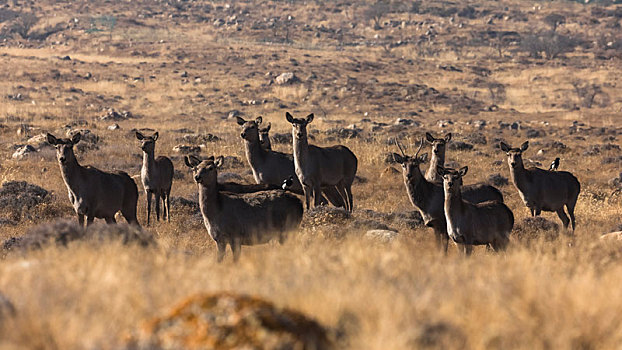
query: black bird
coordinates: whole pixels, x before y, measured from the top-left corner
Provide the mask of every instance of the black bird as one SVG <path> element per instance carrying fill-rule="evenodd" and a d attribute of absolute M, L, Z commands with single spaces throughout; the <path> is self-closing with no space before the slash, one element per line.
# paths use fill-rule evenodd
<path fill-rule="evenodd" d="M 292 186 L 294 182 L 294 178 L 295 177 L 291 176 L 290 177 L 284 180 L 281 186 L 283 190 L 284 190 Z"/>
<path fill-rule="evenodd" d="M 560 161 L 560 159 L 558 156 L 551 164 L 549 170 L 550 171 L 556 171 L 558 169 Z"/>

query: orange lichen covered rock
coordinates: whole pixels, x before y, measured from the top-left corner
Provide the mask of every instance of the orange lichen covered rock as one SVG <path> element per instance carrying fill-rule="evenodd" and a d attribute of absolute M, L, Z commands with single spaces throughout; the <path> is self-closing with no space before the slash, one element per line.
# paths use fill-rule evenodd
<path fill-rule="evenodd" d="M 274 304 L 256 297 L 226 293 L 196 295 L 184 300 L 167 315 L 147 322 L 138 337 L 130 342 L 129 349 L 299 349 L 318 350 L 332 348 L 326 330 L 320 324 L 298 312 L 286 309 L 277 308 Z"/>

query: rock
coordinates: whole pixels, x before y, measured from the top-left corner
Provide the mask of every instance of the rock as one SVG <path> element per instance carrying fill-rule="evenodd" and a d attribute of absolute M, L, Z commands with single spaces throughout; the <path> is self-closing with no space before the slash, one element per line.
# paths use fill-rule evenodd
<path fill-rule="evenodd" d="M 437 126 L 440 128 L 444 128 L 450 125 L 452 125 L 455 123 L 451 120 L 440 120 L 437 122 Z"/>
<path fill-rule="evenodd" d="M 543 131 L 541 130 L 532 129 L 528 129 L 526 132 L 526 137 L 529 138 L 537 138 L 545 136 L 547 134 Z"/>
<path fill-rule="evenodd" d="M 117 130 L 121 129 L 119 125 L 120 124 L 115 123 L 113 124 L 108 126 L 107 129 L 112 131 L 113 130 Z"/>
<path fill-rule="evenodd" d="M 498 173 L 497 174 L 493 174 L 488 177 L 487 182 L 492 185 L 498 187 L 500 187 L 505 186 L 509 184 L 509 180 L 505 177 Z"/>
<path fill-rule="evenodd" d="M 38 152 L 37 151 L 33 146 L 29 145 L 25 145 L 20 147 L 13 153 L 12 158 L 20 160 L 30 155 L 31 154 Z"/>
<path fill-rule="evenodd" d="M 397 125 L 412 126 L 419 127 L 420 125 L 420 123 L 412 119 L 400 118 L 398 118 L 395 122 L 394 124 Z"/>
<path fill-rule="evenodd" d="M 375 229 L 377 230 L 368 230 L 365 235 L 366 238 L 370 239 L 384 243 L 388 243 L 392 241 L 398 237 L 399 233 L 395 231 L 389 230 Z"/>
<path fill-rule="evenodd" d="M 300 82 L 299 78 L 292 72 L 286 72 L 281 74 L 275 78 L 275 83 L 279 85 L 292 84 L 299 82 Z"/>
<path fill-rule="evenodd" d="M 96 223 L 85 228 L 79 226 L 75 220 L 60 219 L 50 223 L 46 223 L 35 227 L 29 230 L 22 236 L 18 238 L 13 237 L 3 243 L 5 250 L 15 251 L 16 250 L 26 251 L 43 248 L 43 247 L 54 244 L 60 246 L 65 246 L 70 242 L 78 240 L 82 240 L 100 243 L 104 241 L 115 240 L 119 240 L 124 244 L 137 244 L 144 247 L 157 245 L 153 236 L 149 231 L 144 231 L 139 227 L 126 224 L 109 225 L 102 223 Z"/>
<path fill-rule="evenodd" d="M 519 130 L 521 128 L 521 124 L 520 121 L 516 121 L 514 122 L 510 125 L 510 129 L 513 130 Z"/>
<path fill-rule="evenodd" d="M 179 145 L 174 146 L 172 150 L 175 152 L 183 154 L 193 154 L 200 153 L 202 149 L 198 146 L 193 146 L 181 144 Z"/>
<path fill-rule="evenodd" d="M 278 307 L 265 299 L 253 296 L 223 292 L 219 293 L 194 295 L 183 300 L 164 315 L 148 321 L 128 339 L 126 349 L 146 350 L 151 349 L 305 349 L 325 350 L 332 349 L 333 345 L 329 339 L 329 331 L 316 321 L 299 312 Z"/>
<path fill-rule="evenodd" d="M 604 234 L 600 236 L 600 239 L 606 241 L 622 241 L 622 231 L 615 231 L 617 232 L 612 232 Z"/>
<path fill-rule="evenodd" d="M 221 139 L 217 136 L 209 133 L 205 134 L 186 134 L 181 137 L 181 141 L 188 143 L 195 144 L 203 144 L 207 143 L 216 142 L 220 140 Z"/>
<path fill-rule="evenodd" d="M 241 114 L 239 110 L 230 110 L 227 115 L 227 119 L 233 119 L 238 117 L 242 115 Z"/>

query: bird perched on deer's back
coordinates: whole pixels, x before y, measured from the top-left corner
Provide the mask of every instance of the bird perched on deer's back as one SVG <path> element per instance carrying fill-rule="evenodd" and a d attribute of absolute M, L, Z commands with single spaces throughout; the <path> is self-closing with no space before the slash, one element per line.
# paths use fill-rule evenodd
<path fill-rule="evenodd" d="M 550 171 L 556 171 L 558 169 L 560 161 L 560 159 L 558 156 L 551 164 L 549 170 Z"/>

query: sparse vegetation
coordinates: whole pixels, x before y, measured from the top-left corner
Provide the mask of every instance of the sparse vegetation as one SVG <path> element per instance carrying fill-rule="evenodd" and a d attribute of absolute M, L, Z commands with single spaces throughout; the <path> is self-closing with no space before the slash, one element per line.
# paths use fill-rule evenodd
<path fill-rule="evenodd" d="M 622 301 L 618 294 L 622 279 L 622 240 L 599 240 L 601 234 L 621 230 L 622 201 L 620 165 L 622 57 L 619 24 L 622 12 L 612 1 L 521 1 L 517 0 L 437 1 L 386 1 L 378 19 L 365 15 L 378 1 L 148 1 L 0 1 L 0 172 L 0 243 L 11 250 L 0 247 L 0 349 L 121 349 L 155 319 L 178 321 L 175 305 L 196 295 L 247 295 L 273 305 L 275 310 L 291 309 L 330 331 L 341 349 L 497 348 L 614 349 L 622 347 Z M 308 129 L 310 143 L 321 146 L 344 144 L 358 157 L 358 170 L 352 186 L 354 212 L 321 206 L 304 214 L 300 228 L 291 232 L 287 242 L 246 247 L 237 265 L 229 255 L 217 265 L 217 246 L 208 235 L 199 208 L 198 190 L 191 172 L 182 164 L 185 150 L 204 157 L 225 155 L 219 178 L 247 184 L 256 182 L 248 165 L 236 117 L 270 123 L 273 150 L 292 153 L 292 130 L 284 112 L 300 116 L 316 114 Z M 400 164 L 395 164 L 396 138 L 411 156 L 427 130 L 434 135 L 453 134 L 446 151 L 446 167 L 470 166 L 464 185 L 483 182 L 496 185 L 517 220 L 506 252 L 494 254 L 479 246 L 466 260 L 452 242 L 446 256 L 438 252 L 433 231 L 409 201 Z M 45 142 L 46 133 L 67 137 L 79 129 L 88 142 L 80 141 L 76 150 L 80 163 L 108 171 L 126 171 L 139 186 L 138 221 L 146 224 L 146 203 L 140 182 L 141 154 L 134 132 L 159 133 L 157 154 L 168 156 L 175 166 L 170 221 L 142 228 L 98 225 L 80 229 L 57 163 L 54 148 Z M 570 171 L 581 181 L 574 236 L 570 236 L 554 212 L 532 218 L 512 183 L 505 153 L 499 149 L 500 141 L 515 145 L 530 139 L 525 165 L 546 168 L 559 156 L 559 171 Z M 234 312 L 237 299 L 220 304 L 215 321 L 236 325 L 231 331 L 247 339 L 264 334 L 262 328 L 239 328 L 255 314 Z M 22 37 L 12 26 L 27 12 L 37 17 Z M 115 28 L 96 22 L 97 33 L 89 33 L 92 18 L 115 16 Z M 562 24 L 547 24 L 546 17 L 557 13 L 565 18 Z M 293 83 L 279 85 L 279 77 L 297 77 Z M 14 152 L 28 148 L 27 156 L 13 158 Z M 419 154 L 433 152 L 427 144 Z"/>

